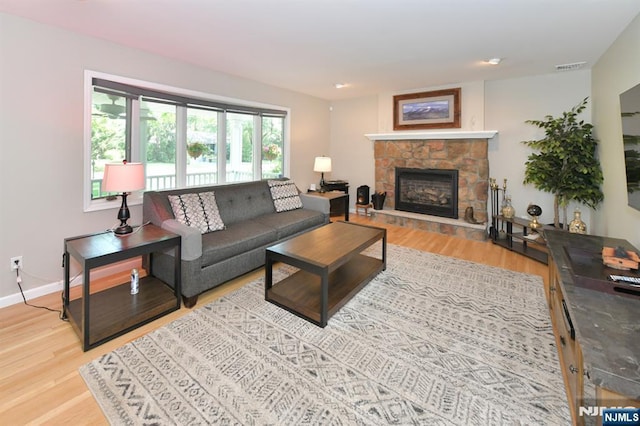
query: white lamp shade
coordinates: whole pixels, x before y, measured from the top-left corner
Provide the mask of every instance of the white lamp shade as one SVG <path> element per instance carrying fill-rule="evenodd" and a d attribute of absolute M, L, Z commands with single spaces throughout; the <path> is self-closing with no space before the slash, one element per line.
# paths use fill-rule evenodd
<path fill-rule="evenodd" d="M 102 183 L 102 191 L 107 192 L 131 192 L 144 189 L 146 186 L 144 170 L 144 165 L 141 163 L 108 163 L 105 167 Z"/>
<path fill-rule="evenodd" d="M 330 157 L 317 157 L 315 158 L 314 167 L 314 171 L 317 172 L 331 172 L 332 168 L 331 159 Z"/>

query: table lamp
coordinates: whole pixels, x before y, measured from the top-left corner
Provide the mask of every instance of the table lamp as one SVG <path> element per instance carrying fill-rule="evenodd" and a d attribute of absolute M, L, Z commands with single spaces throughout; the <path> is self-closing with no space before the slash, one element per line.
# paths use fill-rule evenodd
<path fill-rule="evenodd" d="M 117 218 L 121 222 L 119 226 L 113 230 L 115 234 L 123 235 L 131 233 L 133 229 L 126 221 L 130 218 L 130 214 L 126 199 L 128 194 L 134 191 L 145 189 L 146 183 L 145 184 L 144 165 L 141 163 L 128 163 L 126 160 L 121 163 L 106 163 L 102 183 L 102 192 L 122 192 L 122 203 Z"/>
<path fill-rule="evenodd" d="M 324 172 L 331 172 L 332 166 L 331 162 L 331 158 L 323 156 L 321 157 L 316 157 L 314 164 L 314 172 L 321 172 L 320 188 L 320 192 L 324 192 L 325 183 L 324 176 Z"/>

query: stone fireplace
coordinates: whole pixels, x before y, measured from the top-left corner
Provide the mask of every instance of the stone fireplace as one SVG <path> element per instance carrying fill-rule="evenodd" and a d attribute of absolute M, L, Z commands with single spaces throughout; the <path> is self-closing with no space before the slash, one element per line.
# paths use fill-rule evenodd
<path fill-rule="evenodd" d="M 374 210 L 373 214 L 376 221 L 412 227 L 475 240 L 483 240 L 487 238 L 487 230 L 488 213 L 487 209 L 489 172 L 488 157 L 488 140 L 496 134 L 493 130 L 479 132 L 426 132 L 419 134 L 405 134 L 399 133 L 367 135 L 374 143 L 375 173 L 375 190 L 387 192 L 384 210 Z M 448 218 L 438 212 L 416 212 L 406 213 L 405 199 L 415 199 L 417 195 L 414 190 L 410 196 L 398 193 L 396 169 L 412 169 L 450 171 L 455 170 L 457 174 L 457 193 L 450 195 L 435 195 L 443 202 L 444 198 L 451 197 L 448 202 L 455 203 L 455 208 L 451 208 Z M 475 219 L 482 224 L 470 224 L 464 220 L 464 213 L 468 206 L 473 208 Z M 422 193 L 435 192 L 433 188 L 426 190 L 421 188 Z M 445 193 L 454 189 L 444 189 Z"/>

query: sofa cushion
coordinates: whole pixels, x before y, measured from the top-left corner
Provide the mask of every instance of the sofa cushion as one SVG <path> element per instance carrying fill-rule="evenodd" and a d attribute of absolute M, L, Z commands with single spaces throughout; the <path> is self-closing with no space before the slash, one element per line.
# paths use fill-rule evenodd
<path fill-rule="evenodd" d="M 284 212 L 302 208 L 302 202 L 299 196 L 298 189 L 293 181 L 285 179 L 286 180 L 268 180 L 268 183 L 274 204 L 276 212 Z"/>
<path fill-rule="evenodd" d="M 249 251 L 258 247 L 272 243 L 277 240 L 277 233 L 275 229 L 254 220 L 248 220 L 234 224 L 228 225 L 225 230 L 202 235 L 202 257 L 201 266 L 205 267 L 224 260 L 236 255 Z"/>
<path fill-rule="evenodd" d="M 216 199 L 222 219 L 227 226 L 236 223 L 243 222 L 268 213 L 274 213 L 275 210 L 268 185 L 266 181 L 260 181 L 228 184 L 215 187 Z"/>
<path fill-rule="evenodd" d="M 167 195 L 175 217 L 181 223 L 199 229 L 203 234 L 224 229 L 225 227 L 220 215 L 216 201 L 214 192 L 180 194 L 178 195 Z"/>
<path fill-rule="evenodd" d="M 303 231 L 308 230 L 326 223 L 325 215 L 320 212 L 306 209 L 298 209 L 280 213 L 274 213 L 261 216 L 254 220 L 277 230 L 277 238 L 280 239 L 289 237 Z"/>

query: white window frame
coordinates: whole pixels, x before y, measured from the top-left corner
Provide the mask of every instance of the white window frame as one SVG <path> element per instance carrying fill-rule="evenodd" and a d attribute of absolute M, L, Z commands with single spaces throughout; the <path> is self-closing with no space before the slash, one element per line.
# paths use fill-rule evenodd
<path fill-rule="evenodd" d="M 171 86 L 90 70 L 84 70 L 84 126 L 83 145 L 84 149 L 83 180 L 83 211 L 88 212 L 119 208 L 121 203 L 120 197 L 115 201 L 104 198 L 96 199 L 91 199 L 91 134 L 92 116 L 93 78 L 103 79 L 116 82 L 184 96 L 245 106 L 286 111 L 284 119 L 283 162 L 283 176 L 289 176 L 290 170 L 290 108 L 278 105 L 262 103 L 227 97 Z M 258 172 L 253 176 L 261 176 L 261 122 L 258 126 L 254 126 L 254 133 L 258 132 L 258 138 L 254 144 L 254 169 Z M 132 132 L 134 136 L 132 142 L 132 161 L 140 161 L 139 154 L 139 136 L 138 122 L 134 108 L 134 115 L 132 119 Z M 140 191 L 127 196 L 127 204 L 130 206 L 142 204 L 142 195 L 144 191 Z M 225 156 L 218 155 L 218 169 L 225 176 L 226 163 Z M 226 126 L 218 125 L 218 141 L 226 140 Z M 176 163 L 183 161 L 177 156 Z M 182 179 L 178 173 L 177 182 Z M 219 184 L 225 184 L 224 179 Z"/>

